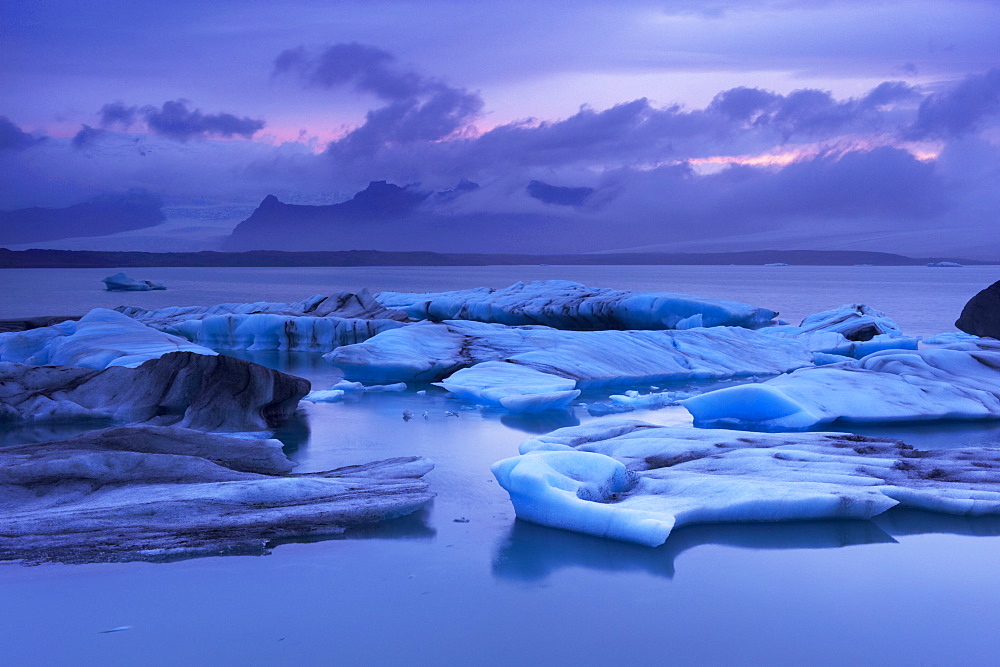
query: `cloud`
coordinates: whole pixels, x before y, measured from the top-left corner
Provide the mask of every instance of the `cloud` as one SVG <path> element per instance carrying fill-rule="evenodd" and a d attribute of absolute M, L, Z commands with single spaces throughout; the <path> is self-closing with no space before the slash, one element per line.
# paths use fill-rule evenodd
<path fill-rule="evenodd" d="M 44 141 L 46 137 L 37 137 L 24 131 L 5 116 L 0 116 L 0 151 L 7 150 L 18 151 L 23 150 L 38 144 Z"/>
<path fill-rule="evenodd" d="M 94 128 L 85 124 L 82 127 L 72 139 L 71 144 L 74 149 L 82 149 L 94 144 L 99 137 L 103 135 L 106 131 L 98 128 Z"/>
<path fill-rule="evenodd" d="M 237 136 L 249 139 L 266 125 L 264 121 L 247 117 L 241 118 L 229 113 L 205 114 L 198 109 L 189 109 L 187 100 L 180 99 L 164 102 L 160 108 L 150 105 L 141 107 L 125 105 L 121 102 L 110 103 L 103 106 L 100 112 L 102 128 L 118 127 L 122 129 L 129 129 L 141 119 L 150 133 L 181 141 L 213 137 L 230 138 Z"/>
<path fill-rule="evenodd" d="M 349 159 L 372 156 L 387 148 L 452 138 L 461 133 L 479 116 L 484 104 L 479 94 L 451 86 L 438 79 L 425 76 L 411 69 L 400 66 L 392 54 L 377 47 L 352 42 L 335 44 L 315 54 L 301 46 L 281 52 L 274 61 L 274 74 L 297 73 L 308 85 L 331 89 L 349 85 L 358 91 L 371 93 L 388 104 L 368 112 L 363 124 L 328 146 L 328 153 L 338 159 Z"/>
<path fill-rule="evenodd" d="M 951 89 L 945 92 L 932 94 L 921 103 L 916 120 L 909 132 L 915 138 L 958 136 L 967 134 L 979 128 L 983 121 L 1000 113 L 1000 68 L 994 68 L 983 74 L 968 76 Z"/>

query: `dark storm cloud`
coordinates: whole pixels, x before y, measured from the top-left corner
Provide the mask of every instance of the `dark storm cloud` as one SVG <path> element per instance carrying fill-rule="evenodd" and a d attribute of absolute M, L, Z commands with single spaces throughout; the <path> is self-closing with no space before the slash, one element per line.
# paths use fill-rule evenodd
<path fill-rule="evenodd" d="M 98 128 L 94 128 L 85 124 L 82 127 L 72 139 L 71 144 L 74 149 L 82 149 L 94 144 L 99 137 L 103 135 L 106 131 Z"/>
<path fill-rule="evenodd" d="M 119 127 L 127 130 L 141 120 L 146 126 L 150 133 L 182 141 L 212 137 L 230 138 L 238 136 L 248 139 L 265 126 L 265 121 L 246 117 L 241 118 L 229 113 L 205 114 L 198 109 L 189 109 L 187 100 L 180 99 L 164 102 L 160 108 L 150 105 L 141 107 L 135 106 L 127 106 L 120 102 L 109 103 L 103 106 L 100 112 L 102 128 Z"/>
<path fill-rule="evenodd" d="M 364 123 L 341 139 L 329 145 L 328 152 L 341 159 L 370 156 L 386 147 L 437 141 L 451 137 L 465 128 L 478 116 L 484 105 L 479 94 L 451 86 L 438 79 L 425 76 L 411 69 L 400 66 L 392 54 L 377 47 L 352 42 L 332 45 L 315 54 L 302 47 L 285 50 L 274 61 L 274 74 L 298 73 L 308 85 L 331 89 L 348 85 L 358 91 L 372 93 L 388 104 L 368 112 Z"/>
<path fill-rule="evenodd" d="M 23 150 L 38 144 L 44 141 L 46 137 L 37 137 L 29 133 L 24 132 L 21 128 L 11 121 L 5 116 L 0 116 L 0 150 L 9 150 L 18 151 Z"/>
<path fill-rule="evenodd" d="M 957 136 L 966 134 L 977 129 L 984 120 L 1000 113 L 1000 69 L 992 69 L 983 74 L 968 76 L 949 91 L 932 94 L 921 103 L 916 120 L 911 130 L 912 136 L 919 138 Z"/>

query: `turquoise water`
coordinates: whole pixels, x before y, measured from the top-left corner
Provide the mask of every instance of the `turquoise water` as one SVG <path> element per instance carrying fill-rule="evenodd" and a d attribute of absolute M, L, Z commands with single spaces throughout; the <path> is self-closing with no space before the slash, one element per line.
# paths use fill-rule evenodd
<path fill-rule="evenodd" d="M 511 454 L 527 435 L 590 419 L 583 409 L 533 418 L 458 407 L 443 391 L 420 395 L 371 393 L 343 403 L 304 405 L 299 418 L 280 434 L 301 470 L 314 470 L 399 455 L 424 454 L 438 465 L 428 477 L 438 497 L 427 511 L 337 540 L 278 545 L 269 556 L 214 557 L 174 562 L 25 567 L 0 563 L 0 664 L 591 664 L 600 662 L 786 664 L 993 664 L 995 629 L 1000 619 L 1000 520 L 966 519 L 912 512 L 890 512 L 872 522 L 839 521 L 744 526 L 693 526 L 677 530 L 663 547 L 650 549 L 519 523 L 487 467 Z M 0 270 L 6 297 L 0 317 L 83 312 L 90 307 L 126 303 L 151 307 L 253 300 L 294 300 L 319 292 L 353 289 L 441 290 L 543 278 L 565 278 L 600 286 L 677 291 L 742 300 L 783 311 L 791 320 L 841 303 L 864 302 L 889 312 L 908 334 L 927 335 L 948 330 L 967 298 L 999 277 L 997 268 L 767 267 L 475 267 L 471 268 L 259 269 L 154 269 L 130 271 L 134 277 L 167 281 L 168 291 L 133 295 L 107 294 L 95 282 L 113 270 Z M 1000 445 L 1000 425 L 984 423 L 902 426 L 880 430 L 918 446 Z M 336 372 L 314 357 L 273 355 L 267 362 L 308 377 L 320 388 L 336 380 Z M 629 415 L 667 424 L 688 422 L 682 408 Z M 407 422 L 400 417 L 405 408 L 419 417 Z"/>

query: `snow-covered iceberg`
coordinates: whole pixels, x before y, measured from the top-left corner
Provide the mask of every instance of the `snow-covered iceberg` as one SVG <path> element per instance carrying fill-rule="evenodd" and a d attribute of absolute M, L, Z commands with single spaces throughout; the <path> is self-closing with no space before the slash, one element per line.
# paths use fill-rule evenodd
<path fill-rule="evenodd" d="M 487 388 L 505 373 L 517 374 L 524 367 L 553 377 L 544 381 L 562 386 L 563 379 L 573 380 L 580 387 L 678 380 L 714 379 L 742 376 L 768 376 L 812 365 L 812 352 L 796 340 L 770 336 L 738 327 L 718 327 L 677 331 L 566 331 L 540 326 L 508 326 L 468 321 L 449 321 L 441 323 L 420 322 L 400 329 L 386 331 L 360 344 L 341 347 L 326 356 L 349 379 L 375 383 L 443 380 L 462 368 L 472 367 L 451 384 Z M 477 370 L 476 364 L 488 361 L 501 362 Z M 535 375 L 533 385 L 543 379 Z M 501 384 L 515 384 L 516 379 Z"/>
<path fill-rule="evenodd" d="M 148 280 L 139 280 L 133 279 L 124 272 L 120 272 L 107 277 L 102 280 L 105 284 L 107 291 L 140 291 L 165 290 L 166 286 L 160 283 L 156 283 Z"/>
<path fill-rule="evenodd" d="M 357 293 L 340 293 L 329 296 L 317 295 L 298 302 L 286 303 L 274 302 L 228 303 L 211 306 L 185 306 L 148 310 L 136 307 L 120 307 L 119 311 L 140 322 L 216 350 L 247 350 L 256 351 L 279 350 L 327 352 L 339 346 L 362 342 L 382 331 L 403 326 L 408 317 L 400 311 L 384 308 L 365 291 Z"/>
<path fill-rule="evenodd" d="M 968 515 L 1000 514 L 1000 448 L 978 448 L 920 451 L 898 441 L 840 433 L 772 434 L 657 426 L 633 420 L 604 419 L 534 438 L 521 444 L 521 455 L 492 465 L 493 474 L 510 496 L 518 518 L 548 526 L 651 546 L 662 544 L 675 526 L 694 523 L 787 521 L 835 518 L 867 519 L 897 505 L 945 513 Z"/>
<path fill-rule="evenodd" d="M 307 380 L 232 357 L 176 352 L 147 362 L 136 368 L 115 366 L 100 370 L 68 366 L 35 366 L 0 362 L 0 422 L 48 422 L 85 418 L 121 423 L 146 423 L 156 425 L 171 425 L 219 432 L 262 431 L 278 425 L 292 416 L 299 400 L 308 393 L 310 386 Z"/>
<path fill-rule="evenodd" d="M 542 325 L 569 330 L 683 329 L 706 326 L 736 326 L 757 328 L 771 322 L 777 312 L 743 303 L 670 293 L 625 291 L 606 288 L 594 288 L 570 281 L 548 280 L 527 283 L 519 282 L 502 289 L 483 287 L 465 290 L 434 293 L 381 292 L 374 297 L 385 307 L 402 310 L 414 319 L 439 321 L 452 320 L 469 320 L 510 325 Z"/>
<path fill-rule="evenodd" d="M 136 367 L 148 360 L 173 352 L 183 351 L 212 356 L 218 354 L 212 350 L 179 337 L 156 330 L 118 312 L 106 309 L 94 309 L 77 321 L 69 320 L 50 326 L 0 334 L 0 361 L 37 365 L 62 365 L 98 369 L 114 366 Z"/>
<path fill-rule="evenodd" d="M 279 441 L 229 438 L 180 428 L 143 426 L 115 428 L 91 432 L 63 441 L 0 448 L 0 560 L 83 562 L 128 560 L 229 553 L 265 553 L 272 539 L 341 534 L 348 527 L 409 514 L 429 502 L 433 496 L 422 477 L 434 466 L 424 458 L 399 458 L 315 473 L 291 474 L 292 464 L 283 454 Z"/>
<path fill-rule="evenodd" d="M 761 383 L 730 387 L 693 397 L 681 402 L 694 416 L 696 425 L 766 430 L 786 430 L 805 429 L 836 421 L 853 422 L 889 422 L 946 419 L 1000 419 L 1000 341 L 984 338 L 976 341 L 914 351 L 881 351 L 858 360 L 814 368 L 805 368 Z"/>

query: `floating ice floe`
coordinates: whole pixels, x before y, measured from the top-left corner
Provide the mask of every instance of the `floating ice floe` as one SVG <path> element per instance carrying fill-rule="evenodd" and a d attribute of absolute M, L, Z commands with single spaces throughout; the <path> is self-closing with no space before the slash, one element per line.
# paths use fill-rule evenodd
<path fill-rule="evenodd" d="M 115 311 L 106 309 L 94 309 L 77 321 L 68 320 L 55 325 L 16 332 L 0 333 L 0 361 L 38 365 L 50 364 L 99 369 L 115 366 L 136 367 L 148 360 L 173 352 L 183 351 L 212 356 L 218 354 L 212 350 L 179 337 L 156 330 Z"/>
<path fill-rule="evenodd" d="M 522 367 L 553 377 L 543 380 L 561 388 L 551 391 L 566 391 L 565 379 L 574 381 L 578 389 L 586 386 L 636 384 L 670 380 L 714 379 L 741 376 L 769 376 L 812 364 L 812 352 L 795 340 L 766 335 L 739 327 L 718 327 L 679 331 L 567 331 L 538 326 L 515 327 L 468 321 L 449 321 L 440 324 L 425 322 L 381 333 L 361 344 L 342 347 L 325 356 L 350 379 L 374 383 L 445 380 L 443 384 L 467 387 L 512 386 L 521 380 Z M 480 369 L 476 364 L 488 361 L 499 362 Z M 534 374 L 532 384 L 537 385 L 544 379 Z M 460 375 L 454 372 L 472 366 Z"/>
<path fill-rule="evenodd" d="M 398 392 L 406 391 L 407 387 L 406 383 L 396 383 L 385 385 L 365 385 L 359 382 L 353 382 L 342 380 L 335 384 L 330 389 L 313 391 L 306 395 L 303 400 L 314 402 L 337 402 L 349 393 L 375 393 Z"/>
<path fill-rule="evenodd" d="M 586 407 L 591 415 L 599 416 L 624 413 L 642 409 L 653 410 L 678 404 L 682 400 L 692 397 L 695 393 L 679 391 L 660 391 L 643 394 L 635 390 L 629 390 L 625 394 L 609 395 L 609 403 L 593 403 Z"/>
<path fill-rule="evenodd" d="M 69 366 L 34 366 L 0 362 L 0 422 L 48 422 L 82 418 L 104 420 L 119 423 L 146 423 L 156 425 L 171 425 L 221 432 L 259 431 L 275 427 L 290 417 L 299 401 L 309 390 L 309 381 L 232 357 L 178 352 L 148 361 L 136 368 L 114 367 L 98 370 Z"/>
<path fill-rule="evenodd" d="M 107 291 L 140 291 L 165 290 L 166 286 L 160 283 L 156 283 L 148 280 L 136 280 L 131 278 L 124 272 L 120 272 L 101 280 L 105 283 Z"/>
<path fill-rule="evenodd" d="M 509 494 L 518 518 L 543 525 L 651 546 L 662 544 L 675 526 L 694 523 L 753 522 L 828 519 L 867 519 L 897 505 L 944 513 L 968 515 L 1000 514 L 1000 448 L 975 448 L 921 451 L 897 441 L 840 433 L 752 434 L 730 431 L 657 426 L 633 420 L 605 419 L 560 430 L 521 443 L 521 455 L 492 465 L 494 476 Z"/>
<path fill-rule="evenodd" d="M 651 292 L 639 292 L 587 287 L 579 283 L 557 280 L 518 282 L 504 289 L 481 288 L 435 293 L 380 292 L 375 298 L 385 307 L 402 310 L 414 319 L 438 321 L 451 320 L 469 320 L 510 325 L 543 325 L 561 329 L 579 330 L 638 329 L 683 329 L 706 326 L 738 326 L 756 328 L 768 323 L 778 314 L 773 311 L 738 302 L 703 298 L 682 294 Z"/>
<path fill-rule="evenodd" d="M 329 296 L 318 295 L 293 303 L 258 302 L 254 303 L 230 303 L 207 306 L 172 307 L 150 310 L 134 307 L 124 307 L 117 309 L 140 322 L 214 349 L 263 351 L 280 350 L 327 352 L 338 346 L 362 342 L 382 331 L 403 326 L 408 317 L 404 313 L 384 308 L 366 292 L 340 293 Z"/>
<path fill-rule="evenodd" d="M 862 304 L 849 304 L 839 308 L 807 316 L 798 326 L 782 325 L 760 329 L 764 334 L 795 338 L 820 355 L 836 355 L 857 358 L 885 349 L 918 349 L 919 338 L 905 337 L 897 324 L 884 313 Z M 819 357 L 819 364 L 828 363 L 834 360 Z"/>
<path fill-rule="evenodd" d="M 131 560 L 229 553 L 266 553 L 271 541 L 302 536 L 335 535 L 354 525 L 370 523 L 411 513 L 434 498 L 422 476 L 434 467 L 428 460 L 416 457 L 392 459 L 317 473 L 291 474 L 293 464 L 283 455 L 280 442 L 273 440 L 238 439 L 178 428 L 142 426 L 97 430 L 63 441 L 0 448 L 0 560 L 81 562 Z"/>
<path fill-rule="evenodd" d="M 976 341 L 916 351 L 881 351 L 858 360 L 814 368 L 805 368 L 761 383 L 729 387 L 696 396 L 681 402 L 694 416 L 696 425 L 765 430 L 785 430 L 806 429 L 830 422 L 888 422 L 951 419 L 1000 419 L 1000 341 L 983 338 Z"/>

